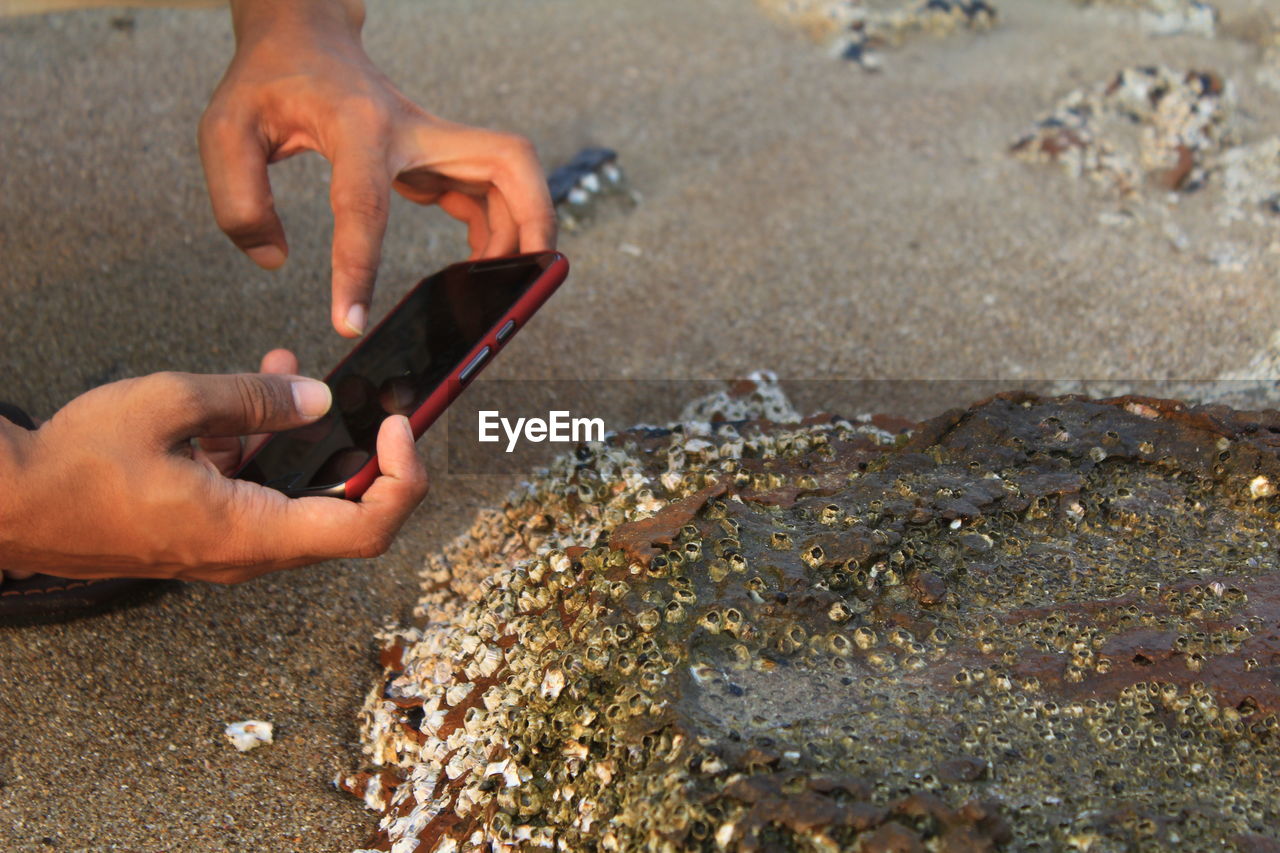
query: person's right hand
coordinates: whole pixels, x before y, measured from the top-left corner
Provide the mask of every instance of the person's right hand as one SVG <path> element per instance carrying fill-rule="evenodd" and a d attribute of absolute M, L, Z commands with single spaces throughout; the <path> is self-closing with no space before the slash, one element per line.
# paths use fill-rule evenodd
<path fill-rule="evenodd" d="M 224 475 L 231 454 L 226 441 L 206 442 L 193 452 L 192 439 L 238 437 L 298 427 L 319 418 L 330 406 L 330 394 L 323 382 L 277 373 L 218 375 L 163 373 L 100 386 L 71 401 L 33 433 L 15 427 L 3 436 L 16 461 L 11 482 L 17 486 L 0 500 L 0 561 L 5 569 L 79 578 L 132 577 L 177 578 L 232 583 L 268 572 L 340 557 L 371 557 L 382 553 L 427 490 L 427 478 L 406 417 L 390 416 L 382 423 L 377 446 L 382 473 L 358 502 L 326 497 L 288 498 L 280 492 Z M 296 372 L 296 362 L 287 352 L 275 351 L 264 360 L 264 370 L 290 365 Z"/>
<path fill-rule="evenodd" d="M 198 143 L 217 224 L 254 262 L 270 270 L 284 264 L 289 248 L 268 179 L 268 165 L 303 151 L 319 151 L 332 165 L 329 194 L 333 214 L 332 265 L 332 325 L 341 334 L 352 338 L 365 332 L 389 214 L 391 190 L 421 205 L 435 205 L 466 225 L 473 259 L 552 249 L 556 240 L 556 216 L 543 172 L 532 144 L 522 137 L 453 123 L 427 112 L 403 95 L 366 55 L 359 36 L 365 14 L 359 0 L 231 0 L 237 52 L 201 120 Z"/>

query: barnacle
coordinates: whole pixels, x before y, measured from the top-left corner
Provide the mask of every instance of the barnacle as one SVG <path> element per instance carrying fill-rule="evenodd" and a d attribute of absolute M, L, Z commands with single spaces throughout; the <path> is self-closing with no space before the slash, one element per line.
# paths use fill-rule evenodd
<path fill-rule="evenodd" d="M 376 771 L 349 776 L 342 784 L 383 814 L 372 850 L 560 850 L 1125 849 L 1261 849 L 1280 838 L 1280 518 L 1265 486 L 1280 479 L 1280 414 L 1189 408 L 1150 399 L 1095 401 L 1004 395 L 922 425 L 905 441 L 848 420 L 817 418 L 787 425 L 752 420 L 721 430 L 625 433 L 552 465 L 428 565 L 418 611 L 427 626 L 384 633 L 384 677 L 368 695 L 361 733 Z M 613 525 L 580 509 L 584 466 L 601 502 L 619 513 Z M 719 469 L 726 456 L 750 475 L 744 480 Z M 638 492 L 669 496 L 639 510 Z M 671 472 L 682 485 L 670 493 L 658 481 Z M 678 444 L 683 468 L 667 467 Z"/>

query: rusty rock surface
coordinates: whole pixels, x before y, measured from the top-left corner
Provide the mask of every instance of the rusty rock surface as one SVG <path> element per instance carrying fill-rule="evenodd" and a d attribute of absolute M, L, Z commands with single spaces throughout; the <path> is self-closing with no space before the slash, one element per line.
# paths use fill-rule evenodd
<path fill-rule="evenodd" d="M 739 850 L 1276 849 L 1280 839 L 1280 416 L 1132 397 L 1109 400 L 1002 395 L 900 432 L 901 424 L 822 417 L 784 426 L 761 421 L 626 433 L 556 463 L 427 567 L 421 611 L 427 625 L 386 633 L 385 678 L 371 693 L 363 716 L 367 750 L 378 769 L 343 781 L 384 815 L 369 849 L 397 851 L 474 849 Z"/>

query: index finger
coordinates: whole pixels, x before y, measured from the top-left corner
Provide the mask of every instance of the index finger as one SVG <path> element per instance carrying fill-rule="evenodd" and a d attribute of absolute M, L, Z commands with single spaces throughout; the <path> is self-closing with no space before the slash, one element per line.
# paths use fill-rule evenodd
<path fill-rule="evenodd" d="M 334 221 L 332 268 L 333 325 L 343 336 L 354 337 L 364 332 L 387 224 L 392 179 L 384 148 L 376 145 L 370 147 L 367 135 L 355 134 L 343 139 L 333 155 L 330 200 Z"/>
<path fill-rule="evenodd" d="M 520 252 L 535 252 L 551 250 L 556 245 L 557 219 L 551 200 L 546 177 L 531 143 L 520 137 L 510 137 L 498 149 L 501 160 L 494 172 L 493 184 L 502 195 L 508 210 L 517 227 Z"/>

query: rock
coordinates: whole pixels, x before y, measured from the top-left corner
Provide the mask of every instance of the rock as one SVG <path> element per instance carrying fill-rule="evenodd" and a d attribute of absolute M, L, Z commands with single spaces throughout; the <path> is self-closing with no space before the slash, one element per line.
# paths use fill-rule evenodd
<path fill-rule="evenodd" d="M 362 728 L 375 776 L 354 777 L 349 787 L 382 806 L 375 849 L 812 850 L 1170 849 L 1176 846 L 1269 849 L 1280 836 L 1280 498 L 1256 484 L 1280 479 L 1280 416 L 1136 397 L 1098 401 L 1005 394 L 922 424 L 907 439 L 866 424 L 823 416 L 784 426 L 757 419 L 698 435 L 720 447 L 717 455 L 672 452 L 693 439 L 681 428 L 629 432 L 565 458 L 537 476 L 427 567 L 420 613 L 426 624 L 384 634 L 386 675 L 365 703 Z M 584 504 L 577 487 L 588 480 L 602 497 Z"/>

